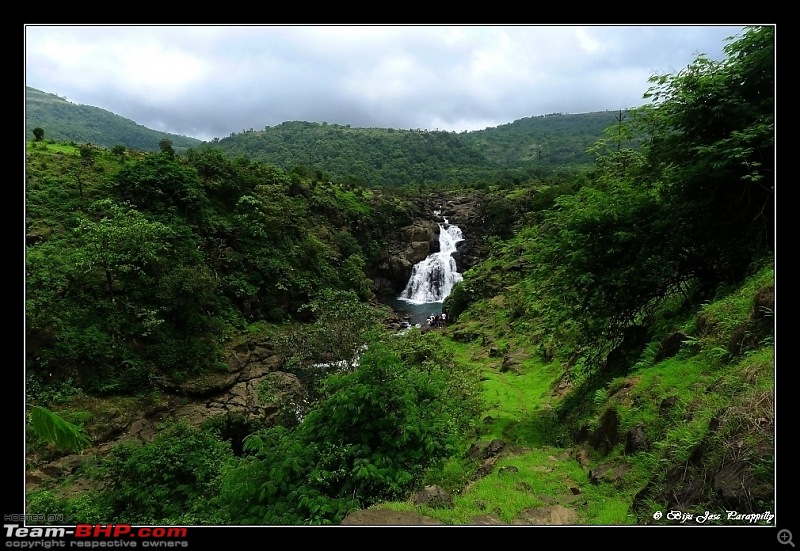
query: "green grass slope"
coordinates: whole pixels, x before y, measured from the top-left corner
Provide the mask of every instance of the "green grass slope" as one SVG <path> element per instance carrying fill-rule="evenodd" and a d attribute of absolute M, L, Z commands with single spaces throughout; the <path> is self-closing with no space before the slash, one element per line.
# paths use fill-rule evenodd
<path fill-rule="evenodd" d="M 748 279 L 739 289 L 672 323 L 664 323 L 635 362 L 622 372 L 588 380 L 573 374 L 557 361 L 545 361 L 531 342 L 508 325 L 502 296 L 475 304 L 448 331 L 456 359 L 481 371 L 485 409 L 484 421 L 472 453 L 429 473 L 428 483 L 438 485 L 454 495 L 452 507 L 416 506 L 412 501 L 381 504 L 375 508 L 416 512 L 453 525 L 524 524 L 598 525 L 679 524 L 680 520 L 667 518 L 669 510 L 711 511 L 712 517 L 689 522 L 711 524 L 769 524 L 769 513 L 774 513 L 774 270 L 768 265 Z M 767 520 L 730 516 L 727 510 L 745 514 L 765 514 Z"/>

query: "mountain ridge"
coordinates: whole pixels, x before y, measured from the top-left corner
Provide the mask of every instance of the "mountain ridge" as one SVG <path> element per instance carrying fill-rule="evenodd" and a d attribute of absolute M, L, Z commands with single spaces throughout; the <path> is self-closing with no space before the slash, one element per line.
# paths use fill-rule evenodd
<path fill-rule="evenodd" d="M 45 130 L 45 139 L 78 143 L 90 143 L 110 148 L 120 144 L 132 149 L 158 152 L 162 139 L 171 140 L 174 151 L 181 153 L 190 148 L 217 147 L 230 157 L 243 156 L 292 171 L 300 166 L 318 172 L 335 181 L 384 186 L 487 182 L 516 183 L 565 167 L 582 169 L 591 167 L 596 159 L 586 151 L 606 135 L 606 129 L 616 123 L 619 110 L 576 114 L 556 113 L 527 117 L 495 127 L 460 133 L 450 131 L 383 128 L 357 128 L 347 125 L 297 121 L 288 121 L 259 130 L 251 129 L 207 141 L 156 131 L 100 108 L 70 103 L 57 95 L 26 87 L 26 137 L 33 140 L 32 129 L 39 127 Z"/>

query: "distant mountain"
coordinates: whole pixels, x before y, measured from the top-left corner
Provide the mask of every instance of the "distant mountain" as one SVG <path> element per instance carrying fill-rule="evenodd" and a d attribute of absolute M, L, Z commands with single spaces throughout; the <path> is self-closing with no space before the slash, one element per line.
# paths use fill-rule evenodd
<path fill-rule="evenodd" d="M 260 130 L 251 129 L 209 142 L 152 130 L 101 108 L 70 103 L 57 95 L 26 87 L 26 135 L 32 140 L 34 127 L 44 128 L 46 140 L 67 141 L 112 147 L 120 144 L 133 149 L 157 152 L 161 139 L 168 138 L 178 153 L 201 146 L 217 148 L 230 157 L 240 156 L 277 166 L 288 171 L 297 169 L 312 170 L 332 180 L 378 186 L 393 186 L 426 184 L 509 183 L 524 181 L 550 171 L 591 167 L 595 159 L 586 150 L 604 136 L 604 131 L 617 122 L 619 110 L 578 114 L 557 113 L 525 118 L 495 127 L 469 132 L 410 130 L 387 128 L 354 128 L 349 125 L 290 121 Z"/>
<path fill-rule="evenodd" d="M 461 134 L 466 143 L 480 150 L 487 159 L 508 166 L 537 162 L 553 165 L 578 164 L 593 163 L 594 158 L 585 153 L 587 149 L 603 136 L 606 129 L 615 124 L 620 114 L 620 110 L 575 114 L 556 113 L 524 118 L 499 126 Z M 622 110 L 623 121 L 628 115 L 628 111 Z"/>
<path fill-rule="evenodd" d="M 603 137 L 606 129 L 616 123 L 619 110 L 580 114 L 555 114 L 526 118 L 493 128 L 468 132 L 401 130 L 389 128 L 353 128 L 347 125 L 293 121 L 258 130 L 249 130 L 221 139 L 214 139 L 210 144 L 233 156 L 243 156 L 289 170 L 304 167 L 325 173 L 337 181 L 350 180 L 369 185 L 398 185 L 432 183 L 499 183 L 521 181 L 554 169 L 591 167 L 595 159 L 586 150 Z"/>
<path fill-rule="evenodd" d="M 48 140 L 87 143 L 108 147 L 123 145 L 129 148 L 147 151 L 159 151 L 159 142 L 164 139 L 170 139 L 176 152 L 197 146 L 204 142 L 194 138 L 152 130 L 111 112 L 97 107 L 72 103 L 54 94 L 44 92 L 31 87 L 26 87 L 26 139 L 33 139 L 33 128 L 40 127 L 45 131 L 44 139 Z"/>

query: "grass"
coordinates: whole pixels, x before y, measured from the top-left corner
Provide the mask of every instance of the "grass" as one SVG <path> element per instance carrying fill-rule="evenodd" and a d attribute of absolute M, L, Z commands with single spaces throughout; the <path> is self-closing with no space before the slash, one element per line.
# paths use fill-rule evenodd
<path fill-rule="evenodd" d="M 704 306 L 695 314 L 674 321 L 689 334 L 696 329 L 696 319 L 703 318 L 706 331 L 672 357 L 656 362 L 657 336 L 626 374 L 618 374 L 588 388 L 589 380 L 574 379 L 568 394 L 554 392 L 568 368 L 558 361 L 545 362 L 521 332 L 511 331 L 510 315 L 495 315 L 486 323 L 468 330 L 479 336 L 467 342 L 447 341 L 449 354 L 460 366 L 480 372 L 484 410 L 473 439 L 480 446 L 499 439 L 506 443 L 502 453 L 487 460 L 472 459 L 466 454 L 449 458 L 428 470 L 422 485 L 439 485 L 453 495 L 453 507 L 436 508 L 413 504 L 411 500 L 381 503 L 373 508 L 421 513 L 449 525 L 531 523 L 530 514 L 558 511 L 564 524 L 601 526 L 651 524 L 653 512 L 669 508 L 668 497 L 675 489 L 667 473 L 682 468 L 687 475 L 713 480 L 714 470 L 735 461 L 745 465 L 756 490 L 750 503 L 752 510 L 775 510 L 767 492 L 774 479 L 774 344 L 768 339 L 742 355 L 719 354 L 714 351 L 729 340 L 730 334 L 750 319 L 755 292 L 772 284 L 772 271 L 767 269 L 753 276 L 741 289 Z M 70 412 L 88 425 L 109 424 L 127 412 L 155 406 L 158 397 L 107 404 L 101 410 L 78 398 Z M 588 437 L 575 438 L 581 427 L 590 435 L 597 429 L 602 412 L 610 409 L 618 412 L 620 437 L 605 455 L 590 445 Z M 641 426 L 649 444 L 643 449 L 625 453 L 625 433 Z M 694 508 L 714 512 L 713 496 L 706 489 Z M 441 331 L 444 338 L 464 330 L 464 324 Z M 254 324 L 248 328 L 250 335 L 262 333 L 266 328 Z M 504 308 L 504 301 L 495 299 L 495 307 Z M 477 476 L 479 466 L 489 473 Z M 607 468 L 610 475 L 596 477 Z"/>
<path fill-rule="evenodd" d="M 476 308 L 477 316 L 466 315 L 453 332 L 475 336 L 466 343 L 453 343 L 453 358 L 480 371 L 486 416 L 476 435 L 478 444 L 501 438 L 506 444 L 503 454 L 495 459 L 489 474 L 479 478 L 471 475 L 480 462 L 454 458 L 428 473 L 424 484 L 439 484 L 455 495 L 452 508 L 415 507 L 410 501 L 379 504 L 376 508 L 415 511 L 452 525 L 473 525 L 490 516 L 494 523 L 511 524 L 538 508 L 561 506 L 571 511 L 570 524 L 593 525 L 627 525 L 652 523 L 652 512 L 667 508 L 663 492 L 671 491 L 664 475 L 674 467 L 691 465 L 702 449 L 703 463 L 696 467 L 703 477 L 713 477 L 714 469 L 736 459 L 749 465 L 756 484 L 769 484 L 774 474 L 772 423 L 774 418 L 774 347 L 769 338 L 742 356 L 721 352 L 733 332 L 751 319 L 754 294 L 773 283 L 774 271 L 766 267 L 748 280 L 741 288 L 703 306 L 695 315 L 671 318 L 669 325 L 695 335 L 674 357 L 655 362 L 660 339 L 671 331 L 666 324 L 626 374 L 613 377 L 587 391 L 579 386 L 588 382 L 576 379 L 570 392 L 584 396 L 583 401 L 571 400 L 567 412 L 559 411 L 562 400 L 552 391 L 565 372 L 563 363 L 541 361 L 534 344 L 526 342 L 522 334 L 511 330 L 510 316 L 492 310 L 504 307 L 504 300 L 497 298 Z M 649 442 L 646 448 L 626 454 L 623 437 L 604 455 L 584 441 L 571 439 L 581 425 L 593 432 L 603 411 L 612 408 L 619 414 L 619 435 L 642 426 Z M 614 475 L 592 482 L 590 472 L 609 468 Z M 754 500 L 752 505 L 774 509 L 774 503 Z M 502 371 L 504 358 L 511 359 L 516 368 Z M 701 337 L 696 332 L 698 318 L 706 325 Z"/>
<path fill-rule="evenodd" d="M 62 142 L 57 143 L 45 141 L 37 142 L 29 141 L 25 144 L 27 149 L 32 149 L 36 148 L 45 150 L 50 153 L 60 153 L 79 156 L 79 150 L 77 146 Z"/>

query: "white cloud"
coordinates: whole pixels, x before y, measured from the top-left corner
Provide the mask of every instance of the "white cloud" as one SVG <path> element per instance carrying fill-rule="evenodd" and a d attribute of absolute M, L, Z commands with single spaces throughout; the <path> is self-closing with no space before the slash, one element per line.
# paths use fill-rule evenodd
<path fill-rule="evenodd" d="M 369 26 L 37 26 L 26 26 L 26 84 L 73 101 L 101 107 L 152 128 L 207 139 L 294 119 L 377 127 L 474 130 L 547 113 L 600 111 L 640 105 L 653 72 L 673 72 L 687 66 L 699 51 L 720 59 L 727 36 L 740 33 L 743 26 L 485 26 L 391 25 Z"/>

